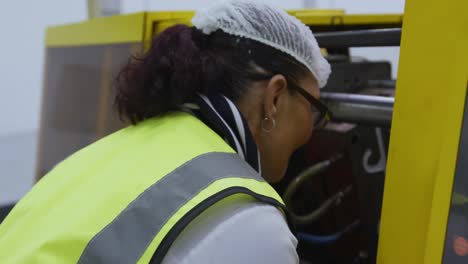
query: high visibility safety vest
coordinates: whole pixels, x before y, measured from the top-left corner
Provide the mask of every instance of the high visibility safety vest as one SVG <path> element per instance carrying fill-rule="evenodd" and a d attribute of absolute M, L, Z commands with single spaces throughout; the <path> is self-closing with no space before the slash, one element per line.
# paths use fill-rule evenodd
<path fill-rule="evenodd" d="M 160 263 L 179 234 L 193 219 L 210 206 L 228 196 L 235 195 L 249 195 L 284 210 L 283 202 L 272 187 L 233 151 L 217 134 L 196 118 L 186 113 L 172 113 L 163 117 L 147 120 L 135 126 L 128 127 L 102 139 L 70 156 L 39 181 L 27 195 L 19 202 L 0 226 L 0 263 Z"/>

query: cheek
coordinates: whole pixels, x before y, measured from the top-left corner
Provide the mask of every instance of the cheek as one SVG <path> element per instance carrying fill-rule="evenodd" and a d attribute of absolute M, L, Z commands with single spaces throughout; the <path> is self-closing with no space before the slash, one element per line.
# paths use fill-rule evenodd
<path fill-rule="evenodd" d="M 296 114 L 297 120 L 296 119 L 295 131 L 297 142 L 296 148 L 297 147 L 299 147 L 307 143 L 311 136 L 313 128 L 312 119 L 312 115 L 311 110 L 310 112 L 308 108 L 304 110 L 304 107 L 300 107 L 302 108 L 297 110 L 298 112 L 296 113 L 302 113 L 300 114 Z"/>
<path fill-rule="evenodd" d="M 285 150 L 293 151 L 308 142 L 311 135 L 312 129 L 312 114 L 309 108 L 308 103 L 300 101 L 294 101 L 286 111 L 278 117 L 280 121 L 278 129 L 275 134 L 275 138 L 278 144 L 283 146 Z"/>

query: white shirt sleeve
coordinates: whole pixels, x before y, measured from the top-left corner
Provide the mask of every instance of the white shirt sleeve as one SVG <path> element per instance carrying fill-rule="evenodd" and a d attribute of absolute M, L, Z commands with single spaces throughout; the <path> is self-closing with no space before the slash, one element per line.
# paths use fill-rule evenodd
<path fill-rule="evenodd" d="M 209 264 L 213 263 L 232 264 L 247 263 L 266 264 L 295 264 L 300 262 L 296 252 L 297 240 L 290 231 L 284 218 L 280 211 L 275 207 L 258 202 L 244 195 L 237 195 L 219 202 L 205 211 L 191 223 L 187 227 L 176 240 L 164 259 L 162 264 L 189 264 L 198 263 Z"/>

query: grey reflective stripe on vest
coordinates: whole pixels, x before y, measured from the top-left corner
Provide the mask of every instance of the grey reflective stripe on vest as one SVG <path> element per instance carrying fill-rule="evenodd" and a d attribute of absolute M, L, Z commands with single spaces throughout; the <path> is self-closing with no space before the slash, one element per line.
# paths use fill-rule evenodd
<path fill-rule="evenodd" d="M 147 248 L 163 226 L 171 216 L 177 212 L 180 208 L 214 181 L 224 178 L 235 177 L 252 178 L 260 181 L 264 181 L 262 177 L 240 158 L 237 154 L 225 153 L 207 153 L 194 158 L 176 169 L 151 186 L 133 201 L 108 225 L 91 239 L 83 252 L 78 263 L 136 263 L 144 253 Z"/>

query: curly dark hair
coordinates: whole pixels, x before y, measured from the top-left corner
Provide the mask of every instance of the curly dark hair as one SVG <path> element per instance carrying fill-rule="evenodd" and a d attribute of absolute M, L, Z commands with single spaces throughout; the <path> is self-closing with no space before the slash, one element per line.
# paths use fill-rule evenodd
<path fill-rule="evenodd" d="M 182 25 L 176 25 L 165 30 L 153 39 L 150 49 L 144 54 L 132 57 L 119 73 L 116 79 L 115 86 L 116 92 L 115 105 L 121 119 L 126 119 L 135 124 L 146 119 L 162 115 L 171 111 L 178 110 L 182 104 L 189 102 L 199 93 L 207 95 L 221 93 L 235 102 L 244 94 L 245 90 L 260 72 L 259 68 L 265 73 L 275 74 L 280 73 L 286 76 L 288 80 L 296 81 L 308 73 L 307 68 L 289 55 L 269 46 L 256 41 L 227 34 L 219 30 L 208 35 L 195 28 Z"/>

